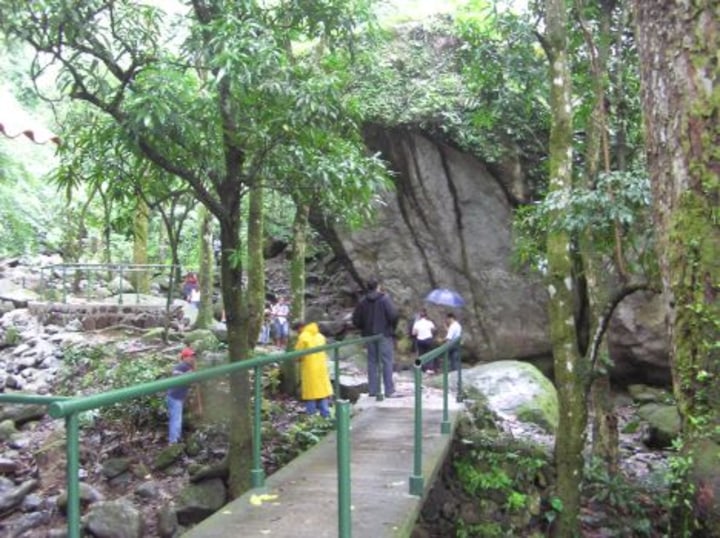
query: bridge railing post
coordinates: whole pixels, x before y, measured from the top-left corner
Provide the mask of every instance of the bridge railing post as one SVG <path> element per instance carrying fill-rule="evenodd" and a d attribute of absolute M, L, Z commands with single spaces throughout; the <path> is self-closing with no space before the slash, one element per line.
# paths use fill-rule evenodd
<path fill-rule="evenodd" d="M 62 270 L 62 302 L 64 305 L 67 301 L 67 289 L 66 282 L 67 270 L 65 265 L 63 263 Z"/>
<path fill-rule="evenodd" d="M 253 467 L 251 471 L 251 481 L 253 488 L 259 488 L 264 486 L 264 471 L 261 459 L 262 442 L 261 438 L 262 432 L 261 412 L 262 402 L 262 367 L 258 365 L 254 367 L 254 397 L 252 449 L 253 453 Z"/>
<path fill-rule="evenodd" d="M 457 368 L 457 375 L 458 379 L 457 384 L 457 390 L 456 400 L 459 404 L 464 401 L 463 387 L 462 378 L 462 365 L 460 355 L 460 340 L 458 339 L 454 344 L 455 348 L 453 352 L 457 354 L 456 362 Z"/>
<path fill-rule="evenodd" d="M 350 403 L 346 400 L 336 400 L 337 441 L 338 493 L 338 534 L 339 538 L 351 538 L 352 531 L 351 510 L 351 477 L 350 454 Z"/>
<path fill-rule="evenodd" d="M 443 406 L 441 428 L 441 434 L 449 434 L 451 430 L 449 416 L 449 404 L 448 400 L 449 396 L 449 386 L 448 363 L 448 349 L 443 354 L 442 360 L 443 374 Z"/>
<path fill-rule="evenodd" d="M 333 385 L 334 393 L 334 399 L 336 403 L 340 398 L 340 359 L 339 348 L 335 348 L 333 351 L 334 382 L 334 387 Z"/>
<path fill-rule="evenodd" d="M 123 278 L 124 274 L 123 273 L 123 264 L 120 264 L 119 267 L 118 282 L 119 286 L 118 303 L 119 305 L 123 305 L 123 291 L 124 293 Z"/>
<path fill-rule="evenodd" d="M 422 364 L 418 359 L 414 366 L 414 388 L 415 392 L 414 399 L 414 429 L 413 452 L 413 471 L 409 480 L 409 492 L 411 495 L 422 496 L 424 488 L 424 479 L 422 473 Z"/>
<path fill-rule="evenodd" d="M 71 413 L 65 417 L 66 438 L 66 462 L 67 484 L 67 504 L 66 509 L 68 538 L 80 538 L 80 502 L 79 479 L 79 413 Z"/>

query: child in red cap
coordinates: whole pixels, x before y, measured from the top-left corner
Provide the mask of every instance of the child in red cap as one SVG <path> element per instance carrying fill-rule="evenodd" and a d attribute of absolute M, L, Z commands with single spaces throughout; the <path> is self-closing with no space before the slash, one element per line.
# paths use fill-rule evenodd
<path fill-rule="evenodd" d="M 167 394 L 167 403 L 169 419 L 169 443 L 174 444 L 179 442 L 182 430 L 183 405 L 189 391 L 189 386 L 185 385 L 168 389 Z M 173 367 L 172 376 L 182 375 L 195 369 L 195 352 L 190 346 L 186 346 L 180 353 L 180 361 Z"/>

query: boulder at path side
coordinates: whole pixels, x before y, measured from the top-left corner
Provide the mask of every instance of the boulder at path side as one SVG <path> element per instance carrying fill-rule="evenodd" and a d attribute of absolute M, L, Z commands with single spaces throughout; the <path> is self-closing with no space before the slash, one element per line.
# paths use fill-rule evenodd
<path fill-rule="evenodd" d="M 92 536 L 99 538 L 143 538 L 143 521 L 139 511 L 129 502 L 122 500 L 100 502 L 93 505 L 86 517 L 86 527 Z"/>
<path fill-rule="evenodd" d="M 222 507 L 226 501 L 226 490 L 222 480 L 217 478 L 201 482 L 192 484 L 183 489 L 176 501 L 176 511 L 178 522 L 182 525 L 191 525 L 199 522 L 211 515 Z"/>
<path fill-rule="evenodd" d="M 478 393 L 486 398 L 490 409 L 502 417 L 511 417 L 520 421 L 534 424 L 550 433 L 555 433 L 558 423 L 558 407 L 557 392 L 551 381 L 546 377 L 533 365 L 521 361 L 505 360 L 483 364 L 463 371 L 463 386 L 469 398 Z"/>

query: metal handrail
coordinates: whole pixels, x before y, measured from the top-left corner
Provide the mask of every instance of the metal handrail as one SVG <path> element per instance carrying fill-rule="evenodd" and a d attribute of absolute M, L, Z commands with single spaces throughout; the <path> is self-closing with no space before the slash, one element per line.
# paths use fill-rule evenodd
<path fill-rule="evenodd" d="M 88 280 L 92 283 L 92 271 L 105 271 L 118 272 L 121 279 L 124 272 L 136 272 L 145 271 L 149 269 L 169 269 L 171 274 L 180 266 L 176 264 L 141 264 L 119 263 L 63 263 L 59 264 L 51 264 L 40 267 L 41 282 L 41 286 L 44 291 L 45 287 L 45 270 L 61 269 L 62 278 L 62 302 L 67 303 L 67 289 L 66 282 L 68 269 L 83 270 L 88 270 Z M 118 294 L 118 304 L 123 304 L 122 293 Z M 136 293 L 136 302 L 139 302 L 139 295 Z M 168 296 L 172 293 L 171 286 L 168 291 Z"/>
<path fill-rule="evenodd" d="M 340 538 L 351 538 L 351 530 L 350 427 L 350 405 L 348 401 L 339 399 L 339 348 L 351 345 L 376 343 L 383 337 L 373 336 L 337 342 L 312 348 L 272 355 L 263 355 L 242 361 L 211 367 L 203 370 L 83 397 L 71 397 L 13 394 L 0 394 L 0 402 L 28 404 L 38 403 L 48 405 L 50 417 L 66 419 L 67 530 L 69 538 L 80 538 L 79 455 L 79 413 L 173 388 L 209 380 L 243 370 L 254 369 L 254 397 L 251 481 L 253 489 L 264 487 L 265 477 L 261 459 L 261 417 L 262 395 L 261 370 L 265 366 L 323 351 L 333 351 L 336 417 L 338 490 L 338 534 Z M 422 472 L 422 365 L 442 356 L 443 366 L 443 406 L 440 434 L 448 434 L 452 431 L 449 416 L 449 351 L 461 341 L 457 338 L 417 358 L 414 364 L 414 445 L 413 469 L 409 479 L 409 494 L 421 497 L 424 491 L 424 478 Z M 457 402 L 463 402 L 462 383 L 462 367 L 458 364 Z"/>
<path fill-rule="evenodd" d="M 440 434 L 448 434 L 452 431 L 449 416 L 449 404 L 448 400 L 449 390 L 449 370 L 448 365 L 449 351 L 460 344 L 460 336 L 441 345 L 416 359 L 414 366 L 414 432 L 413 469 L 409 479 L 409 494 L 422 497 L 424 490 L 424 478 L 422 472 L 422 366 L 442 355 L 443 369 L 443 407 Z M 462 366 L 458 363 L 458 381 L 456 401 L 463 402 L 462 381 Z"/>
<path fill-rule="evenodd" d="M 49 406 L 48 412 L 52 418 L 65 418 L 66 439 L 67 521 L 67 533 L 70 538 L 80 538 L 79 445 L 79 413 L 173 388 L 208 380 L 251 368 L 254 370 L 254 397 L 251 482 L 254 489 L 263 487 L 265 477 L 261 459 L 261 417 L 262 395 L 261 370 L 263 366 L 297 358 L 313 353 L 338 349 L 346 346 L 371 343 L 379 340 L 382 336 L 371 336 L 349 340 L 345 340 L 313 348 L 273 355 L 263 355 L 249 359 L 212 367 L 203 370 L 83 397 L 63 397 L 11 394 L 0 394 L 0 402 L 31 403 L 43 403 Z M 339 393 L 336 388 L 336 425 L 338 441 L 338 514 L 339 536 L 347 538 L 351 537 L 349 410 L 349 402 L 337 399 Z M 336 375 L 335 384 L 339 388 L 339 355 L 336 350 L 333 355 Z"/>

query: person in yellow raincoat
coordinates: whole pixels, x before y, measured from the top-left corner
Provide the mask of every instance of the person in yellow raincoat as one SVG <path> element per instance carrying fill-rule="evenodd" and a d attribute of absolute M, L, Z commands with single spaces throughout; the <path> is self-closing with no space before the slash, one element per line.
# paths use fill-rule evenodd
<path fill-rule="evenodd" d="M 327 366 L 327 354 L 323 351 L 315 353 L 311 353 L 300 358 L 301 398 L 304 402 L 307 414 L 311 415 L 317 412 L 325 418 L 329 417 L 329 400 L 333 393 Z M 317 323 L 313 322 L 300 326 L 300 332 L 294 350 L 301 350 L 326 345 L 326 340 L 319 330 Z"/>

